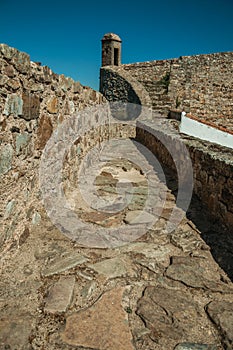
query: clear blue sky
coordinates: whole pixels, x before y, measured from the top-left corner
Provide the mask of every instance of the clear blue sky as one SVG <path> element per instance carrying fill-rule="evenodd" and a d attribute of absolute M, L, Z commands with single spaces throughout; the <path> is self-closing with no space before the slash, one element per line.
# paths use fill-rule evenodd
<path fill-rule="evenodd" d="M 122 62 L 127 63 L 169 58 L 196 54 L 229 51 L 233 51 L 233 0 L 146 0 L 142 1 L 132 0 L 94 0 L 53 0 L 17 0 L 0 0 L 0 41 L 30 54 L 32 61 L 39 61 L 53 69 L 57 73 L 62 73 L 69 76 L 85 85 L 98 89 L 99 82 L 99 69 L 101 61 L 101 37 L 108 32 L 113 32 L 119 35 L 123 41 Z"/>

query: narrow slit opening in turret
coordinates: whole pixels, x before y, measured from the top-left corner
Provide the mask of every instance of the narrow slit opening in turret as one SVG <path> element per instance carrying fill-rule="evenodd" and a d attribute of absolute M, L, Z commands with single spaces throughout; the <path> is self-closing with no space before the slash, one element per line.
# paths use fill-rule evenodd
<path fill-rule="evenodd" d="M 114 48 L 114 65 L 118 66 L 119 64 L 119 49 L 118 48 Z"/>

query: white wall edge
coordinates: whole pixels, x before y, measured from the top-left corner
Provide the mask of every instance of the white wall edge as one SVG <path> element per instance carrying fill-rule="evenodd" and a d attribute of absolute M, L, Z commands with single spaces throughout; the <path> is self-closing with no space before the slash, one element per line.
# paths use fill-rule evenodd
<path fill-rule="evenodd" d="M 189 118 L 182 114 L 181 119 L 180 128 L 180 132 L 188 135 L 196 137 L 200 139 L 204 140 L 224 146 L 233 149 L 233 135 L 229 133 L 222 131 L 208 125 L 199 122 L 190 118 Z"/>

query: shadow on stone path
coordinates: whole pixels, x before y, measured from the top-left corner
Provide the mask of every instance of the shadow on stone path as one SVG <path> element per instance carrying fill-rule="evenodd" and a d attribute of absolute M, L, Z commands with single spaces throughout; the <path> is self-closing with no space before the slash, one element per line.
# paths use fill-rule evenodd
<path fill-rule="evenodd" d="M 200 233 L 201 236 L 208 246 L 210 247 L 212 255 L 215 260 L 219 265 L 233 282 L 233 232 L 229 232 L 226 228 L 213 217 L 210 214 L 208 210 L 201 202 L 196 195 L 193 195 L 191 202 L 187 211 L 187 218 L 193 222 Z M 155 169 L 161 181 L 163 181 L 165 174 L 167 188 L 168 187 L 174 196 L 177 197 L 178 189 L 178 182 L 176 176 L 173 171 L 167 167 L 163 165 L 162 168 L 164 174 L 160 175 L 159 169 Z M 143 155 L 146 157 L 146 154 Z"/>

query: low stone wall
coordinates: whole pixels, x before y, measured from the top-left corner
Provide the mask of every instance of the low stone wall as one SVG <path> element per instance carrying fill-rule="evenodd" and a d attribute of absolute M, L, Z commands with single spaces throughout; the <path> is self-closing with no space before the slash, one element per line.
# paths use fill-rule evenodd
<path fill-rule="evenodd" d="M 120 93 L 122 84 L 121 77 L 125 75 L 130 76 L 129 83 L 137 81 L 144 89 L 151 101 L 154 111 L 167 115 L 170 110 L 184 111 L 203 119 L 211 121 L 220 126 L 224 126 L 232 130 L 233 108 L 232 96 L 233 92 L 232 70 L 233 52 L 220 53 L 182 57 L 175 59 L 155 61 L 122 65 L 119 67 L 111 66 L 111 71 L 119 75 L 118 81 L 114 75 L 106 77 L 104 73 L 105 69 L 109 71 L 109 67 L 101 67 L 101 90 L 108 100 L 118 100 L 126 97 Z M 110 83 L 112 88 L 107 87 Z"/>
<path fill-rule="evenodd" d="M 177 154 L 182 154 L 181 149 L 181 144 L 185 144 L 189 153 L 193 168 L 194 192 L 208 209 L 213 219 L 219 221 L 226 226 L 233 233 L 233 161 L 231 151 L 226 148 L 208 144 L 208 143 L 186 136 L 181 137 L 177 131 L 171 126 L 171 121 L 162 118 L 161 121 L 154 122 L 142 121 L 137 124 L 136 135 L 136 139 L 143 144 L 154 153 L 161 163 L 169 167 L 174 173 L 174 178 L 177 178 L 176 168 L 172 158 L 165 145 L 169 145 L 175 150 Z M 185 170 L 185 160 L 181 159 L 181 164 Z M 155 136 L 159 134 L 159 138 Z"/>

